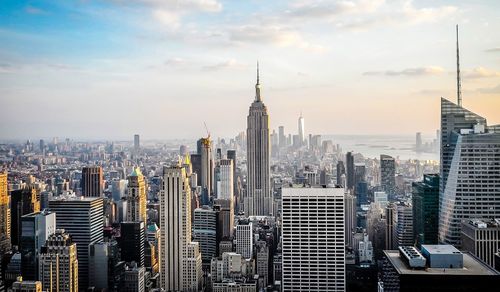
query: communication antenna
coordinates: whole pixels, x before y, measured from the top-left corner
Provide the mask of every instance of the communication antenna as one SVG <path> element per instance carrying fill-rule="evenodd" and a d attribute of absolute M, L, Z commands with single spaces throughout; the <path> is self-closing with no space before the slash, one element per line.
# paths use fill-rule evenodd
<path fill-rule="evenodd" d="M 461 84 L 460 70 L 459 53 L 459 36 L 458 23 L 456 26 L 456 41 L 457 61 L 457 102 L 460 107 L 462 106 Z"/>

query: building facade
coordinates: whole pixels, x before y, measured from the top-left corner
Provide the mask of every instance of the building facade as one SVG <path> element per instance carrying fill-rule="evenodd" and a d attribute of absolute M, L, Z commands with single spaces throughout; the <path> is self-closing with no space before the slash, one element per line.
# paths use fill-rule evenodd
<path fill-rule="evenodd" d="M 102 197 L 103 193 L 104 184 L 102 166 L 88 166 L 87 167 L 83 167 L 82 172 L 81 185 L 82 195 L 86 197 Z"/>
<path fill-rule="evenodd" d="M 147 210 L 146 205 L 147 201 L 146 188 L 146 183 L 143 175 L 140 168 L 136 167 L 128 177 L 127 212 L 127 221 L 134 222 L 144 222 L 146 225 L 147 219 L 146 212 Z"/>
<path fill-rule="evenodd" d="M 414 239 L 416 239 L 418 247 L 422 244 L 438 244 L 439 210 L 439 175 L 435 174 L 425 174 L 422 182 L 416 182 L 412 183 L 412 195 L 413 217 Z"/>

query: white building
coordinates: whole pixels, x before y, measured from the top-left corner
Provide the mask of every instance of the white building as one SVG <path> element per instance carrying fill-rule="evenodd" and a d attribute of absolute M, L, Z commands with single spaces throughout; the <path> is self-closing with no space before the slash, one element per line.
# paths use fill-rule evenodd
<path fill-rule="evenodd" d="M 283 204 L 282 209 L 282 283 L 283 291 L 345 291 L 345 257 L 344 234 L 344 190 L 340 188 L 319 188 L 295 187 L 293 188 L 283 188 L 282 195 Z"/>
<path fill-rule="evenodd" d="M 374 192 L 374 203 L 378 203 L 380 206 L 380 207 L 384 209 L 387 206 L 388 202 L 388 196 L 386 192 L 382 191 L 380 192 Z"/>
<path fill-rule="evenodd" d="M 221 159 L 219 163 L 220 169 L 220 186 L 216 189 L 218 190 L 217 199 L 227 199 L 233 201 L 234 197 L 234 186 L 233 169 L 234 167 L 232 159 Z"/>
<path fill-rule="evenodd" d="M 191 192 L 189 180 L 186 174 L 185 168 L 178 166 L 164 167 L 163 172 L 163 181 L 160 193 L 160 200 L 161 266 L 160 270 L 161 276 L 161 288 L 170 291 L 196 291 L 200 288 L 202 279 L 201 258 L 198 243 L 191 242 Z"/>
<path fill-rule="evenodd" d="M 241 254 L 245 258 L 252 258 L 253 254 L 253 227 L 252 222 L 240 220 L 236 228 L 236 253 Z"/>

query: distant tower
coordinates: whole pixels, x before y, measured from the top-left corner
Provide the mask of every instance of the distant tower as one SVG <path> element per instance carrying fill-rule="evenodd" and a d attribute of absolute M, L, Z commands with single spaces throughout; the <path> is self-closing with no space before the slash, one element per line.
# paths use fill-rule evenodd
<path fill-rule="evenodd" d="M 305 143 L 305 130 L 304 119 L 301 112 L 300 116 L 298 120 L 298 133 L 300 141 L 300 145 L 304 145 Z"/>
<path fill-rule="evenodd" d="M 127 201 L 128 205 L 127 212 L 127 221 L 134 222 L 138 222 L 142 221 L 145 225 L 147 221 L 146 212 L 146 185 L 143 174 L 137 166 L 128 177 L 128 190 Z"/>
<path fill-rule="evenodd" d="M 135 152 L 138 152 L 140 149 L 140 136 L 139 134 L 135 134 L 134 137 L 134 148 Z"/>
<path fill-rule="evenodd" d="M 40 279 L 42 283 L 44 291 L 54 291 L 77 292 L 79 287 L 77 248 L 76 244 L 72 240 L 69 234 L 62 229 L 58 229 L 48 238 L 44 247 L 42 247 L 40 258 Z M 83 287 L 87 287 L 87 284 L 81 283 Z"/>
<path fill-rule="evenodd" d="M 392 156 L 382 154 L 380 157 L 380 164 L 381 182 L 381 186 L 383 191 L 385 191 L 391 198 L 395 193 L 395 168 L 396 170 L 395 164 L 395 160 Z"/>
<path fill-rule="evenodd" d="M 346 155 L 346 181 L 347 179 L 346 185 L 347 189 L 354 189 L 355 184 L 354 179 L 355 181 L 354 164 L 354 160 L 353 153 L 351 152 L 347 152 Z"/>
<path fill-rule="evenodd" d="M 456 38 L 457 58 L 457 102 L 458 106 L 462 106 L 461 86 L 460 68 L 459 57 L 459 40 L 458 35 L 459 37 L 458 23 L 456 26 Z"/>
<path fill-rule="evenodd" d="M 255 86 L 256 90 L 256 94 L 254 102 L 250 105 L 249 113 L 247 120 L 247 167 L 248 171 L 247 186 L 247 191 L 244 200 L 244 207 L 245 215 L 249 216 L 256 215 L 262 215 L 266 216 L 272 213 L 272 203 L 270 183 L 270 148 L 269 117 L 267 109 L 261 99 L 259 77 L 259 69 L 257 64 L 257 82 Z"/>
<path fill-rule="evenodd" d="M 200 145 L 199 149 L 201 157 L 201 173 L 197 174 L 202 177 L 201 178 L 202 195 L 201 196 L 202 200 L 202 204 L 207 205 L 209 204 L 210 197 L 213 191 L 213 184 L 212 186 L 213 178 L 213 172 L 214 174 L 212 155 L 212 142 L 209 136 L 205 138 L 201 138 L 198 142 Z"/>
<path fill-rule="evenodd" d="M 102 197 L 104 184 L 103 179 L 103 172 L 101 166 L 90 166 L 86 167 L 83 167 L 82 172 L 81 185 L 82 191 L 82 195 L 86 197 Z"/>

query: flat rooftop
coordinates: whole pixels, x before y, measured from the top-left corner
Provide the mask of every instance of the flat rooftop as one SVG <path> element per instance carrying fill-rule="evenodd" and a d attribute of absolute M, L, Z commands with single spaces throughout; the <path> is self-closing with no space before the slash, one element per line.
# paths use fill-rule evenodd
<path fill-rule="evenodd" d="M 395 250 L 384 250 L 384 253 L 392 264 L 399 274 L 410 275 L 500 275 L 500 273 L 483 263 L 470 254 L 465 252 L 463 254 L 463 268 L 456 268 L 450 269 L 436 268 L 412 269 L 400 258 L 399 251 Z"/>
<path fill-rule="evenodd" d="M 300 185 L 295 185 L 292 187 L 283 187 L 282 192 L 282 197 L 299 197 L 322 196 L 344 196 L 345 192 L 344 188 L 325 187 L 319 186 L 311 186 L 313 187 Z"/>
<path fill-rule="evenodd" d="M 462 252 L 461 252 L 453 246 L 451 245 L 447 245 L 441 244 L 443 245 L 422 245 L 422 249 L 424 249 L 428 251 L 430 255 L 438 254 L 442 254 L 446 255 L 453 254 L 462 254 Z"/>

